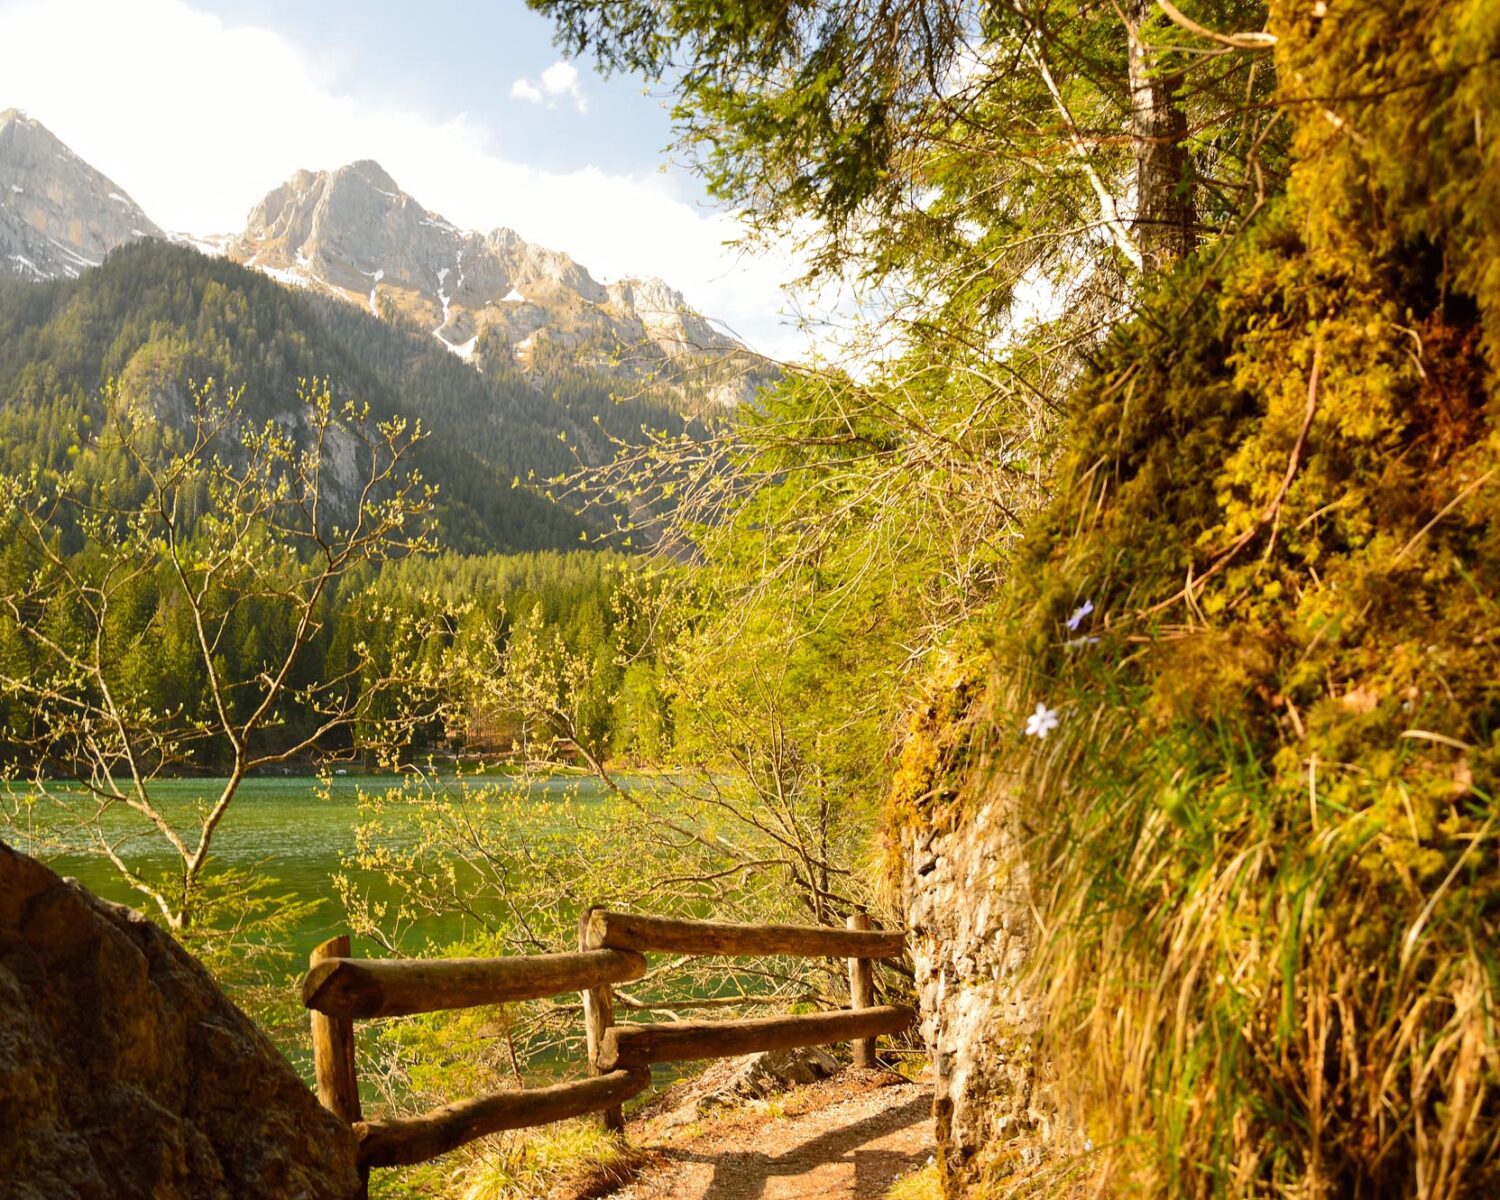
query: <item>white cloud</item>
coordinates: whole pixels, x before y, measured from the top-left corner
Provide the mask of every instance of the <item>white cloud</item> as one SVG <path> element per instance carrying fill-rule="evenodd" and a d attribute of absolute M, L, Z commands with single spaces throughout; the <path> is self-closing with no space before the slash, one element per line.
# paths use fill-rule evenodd
<path fill-rule="evenodd" d="M 545 101 L 545 95 L 539 86 L 524 78 L 519 78 L 513 82 L 510 91 L 511 97 L 525 102 L 540 105 Z"/>
<path fill-rule="evenodd" d="M 745 256 L 723 244 L 740 232 L 735 218 L 694 203 L 672 175 L 545 170 L 507 158 L 486 131 L 459 114 L 443 122 L 329 91 L 298 47 L 269 30 L 230 26 L 177 0 L 0 0 L 0 106 L 24 108 L 132 195 L 166 229 L 204 233 L 238 231 L 253 203 L 299 168 L 325 169 L 363 158 L 377 159 L 417 200 L 465 228 L 512 227 L 528 240 L 566 251 L 605 280 L 633 274 L 659 275 L 758 348 L 784 359 L 803 355 L 808 341 L 777 318 L 787 303 L 780 286 L 799 272 L 786 252 Z M 575 67 L 559 62 L 531 86 L 556 99 L 584 99 Z"/>
<path fill-rule="evenodd" d="M 545 103 L 550 107 L 556 107 L 559 99 L 569 99 L 580 114 L 588 111 L 588 100 L 583 91 L 577 68 L 565 61 L 558 61 L 545 69 L 536 81 L 526 78 L 519 78 L 512 84 L 510 94 L 512 98 L 538 105 Z"/>

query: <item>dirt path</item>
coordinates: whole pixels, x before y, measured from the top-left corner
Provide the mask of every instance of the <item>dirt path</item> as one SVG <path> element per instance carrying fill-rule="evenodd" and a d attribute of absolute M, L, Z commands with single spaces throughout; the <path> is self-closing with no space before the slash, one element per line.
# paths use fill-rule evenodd
<path fill-rule="evenodd" d="M 655 1162 L 629 1184 L 609 1196 L 623 1200 L 878 1200 L 893 1182 L 924 1165 L 933 1151 L 930 1088 L 883 1072 L 846 1072 L 832 1079 L 794 1091 L 777 1100 L 752 1105 L 680 1130 L 654 1133 L 648 1121 L 632 1139 L 655 1151 Z"/>

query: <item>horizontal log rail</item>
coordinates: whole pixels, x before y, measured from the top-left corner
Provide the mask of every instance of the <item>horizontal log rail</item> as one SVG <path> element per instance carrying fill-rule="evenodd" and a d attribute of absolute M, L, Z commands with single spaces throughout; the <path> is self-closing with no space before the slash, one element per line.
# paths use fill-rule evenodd
<path fill-rule="evenodd" d="M 488 1134 L 599 1112 L 609 1128 L 622 1128 L 621 1103 L 649 1087 L 652 1063 L 722 1057 L 845 1041 L 855 1042 L 858 1063 L 873 1063 L 874 1038 L 907 1030 L 916 1020 L 912 1008 L 874 1005 L 869 960 L 896 958 L 904 954 L 904 932 L 869 930 L 867 918 L 857 914 L 846 929 L 767 924 L 749 925 L 655 917 L 593 909 L 582 915 L 578 952 L 543 955 L 439 960 L 352 959 L 347 938 L 334 938 L 314 951 L 302 988 L 304 1004 L 313 1014 L 315 1070 L 321 1100 L 356 1130 L 360 1170 L 423 1162 Z M 508 1091 L 456 1102 L 420 1116 L 361 1121 L 353 1052 L 353 1021 L 552 997 L 573 992 L 583 993 L 592 1077 L 542 1088 Z M 852 1008 L 838 1011 L 718 1022 L 696 1021 L 614 1025 L 612 985 L 644 977 L 647 951 L 707 956 L 785 955 L 848 958 Z"/>
<path fill-rule="evenodd" d="M 503 1092 L 451 1104 L 416 1117 L 366 1121 L 353 1125 L 359 1139 L 358 1160 L 364 1167 L 386 1167 L 413 1164 L 437 1157 L 479 1137 L 503 1131 L 545 1124 L 595 1112 L 627 1100 L 645 1090 L 651 1082 L 649 1069 L 617 1070 L 591 1078 L 541 1088 Z"/>
<path fill-rule="evenodd" d="M 769 924 L 750 925 L 655 917 L 596 910 L 590 916 L 591 944 L 618 950 L 670 952 L 697 955 L 749 956 L 772 955 L 860 958 L 898 958 L 905 953 L 905 934 L 900 931 L 871 931 Z"/>
<path fill-rule="evenodd" d="M 386 960 L 339 957 L 326 959 L 310 969 L 302 982 L 305 1007 L 330 1015 L 362 1019 L 405 1015 L 543 998 L 641 978 L 647 970 L 643 954 L 607 949 L 531 956 L 434 960 Z"/>
<path fill-rule="evenodd" d="M 716 1022 L 676 1022 L 611 1026 L 604 1035 L 597 1065 L 604 1070 L 649 1066 L 654 1063 L 730 1057 L 753 1053 L 856 1040 L 902 1032 L 915 1022 L 915 1010 L 901 1006 L 880 1006 L 866 1009 Z"/>

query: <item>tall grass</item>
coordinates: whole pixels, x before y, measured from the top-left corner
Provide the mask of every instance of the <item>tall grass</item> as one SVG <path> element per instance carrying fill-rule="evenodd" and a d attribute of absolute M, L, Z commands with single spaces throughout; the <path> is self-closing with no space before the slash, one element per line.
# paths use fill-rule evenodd
<path fill-rule="evenodd" d="M 372 1173 L 371 1194 L 377 1200 L 534 1200 L 564 1188 L 569 1196 L 603 1195 L 629 1179 L 643 1158 L 642 1152 L 629 1147 L 621 1137 L 604 1131 L 597 1120 L 585 1118 L 542 1128 L 499 1135 L 476 1142 L 436 1162 L 398 1172 L 380 1171 Z"/>
<path fill-rule="evenodd" d="M 1059 735 L 1032 747 L 1019 771 L 992 774 L 990 787 L 1013 789 L 1029 827 L 1028 856 L 1042 938 L 1032 969 L 1047 1015 L 1042 1040 L 1060 1102 L 1097 1148 L 1087 1171 L 1095 1186 L 1118 1195 L 1351 1197 L 1500 1195 L 1500 1041 L 1496 1038 L 1497 948 L 1493 941 L 1494 871 L 1500 833 L 1487 795 L 1462 798 L 1473 834 L 1449 853 L 1447 870 L 1429 887 L 1398 867 L 1417 834 L 1374 816 L 1400 771 L 1380 780 L 1359 763 L 1313 765 L 1297 789 L 1267 771 L 1265 749 L 1231 722 L 1179 722 L 1144 737 L 1140 714 L 1146 700 L 1100 670 L 1085 674 Z"/>

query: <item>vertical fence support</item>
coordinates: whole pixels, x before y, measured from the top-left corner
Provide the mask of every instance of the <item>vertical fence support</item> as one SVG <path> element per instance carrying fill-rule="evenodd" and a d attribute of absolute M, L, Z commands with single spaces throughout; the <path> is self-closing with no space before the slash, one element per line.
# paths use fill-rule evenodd
<path fill-rule="evenodd" d="M 874 1006 L 873 964 L 870 959 L 850 958 L 848 964 L 851 1008 L 857 1010 Z M 851 1044 L 854 1066 L 864 1068 L 875 1068 L 875 1038 L 855 1039 Z M 865 931 L 871 929 L 871 920 L 866 913 L 854 913 L 847 918 L 847 927 L 853 931 Z"/>
<path fill-rule="evenodd" d="M 317 1097 L 323 1106 L 351 1125 L 362 1117 L 355 1067 L 353 1023 L 351 1018 L 330 1016 L 311 1009 L 310 1014 Z M 310 953 L 310 967 L 315 967 L 325 959 L 350 957 L 351 940 L 346 934 L 327 940 Z M 360 1199 L 365 1195 L 368 1171 L 362 1169 Z"/>
<path fill-rule="evenodd" d="M 606 1030 L 614 1024 L 613 989 L 606 983 L 593 988 L 584 990 L 582 994 L 590 1072 L 595 1075 L 604 1074 L 597 1065 L 600 1047 Z M 623 1107 L 618 1104 L 601 1111 L 600 1116 L 605 1129 L 620 1134 L 624 1129 Z M 589 906 L 580 915 L 578 946 L 581 951 L 596 949 L 590 933 L 590 917 L 596 906 Z"/>

